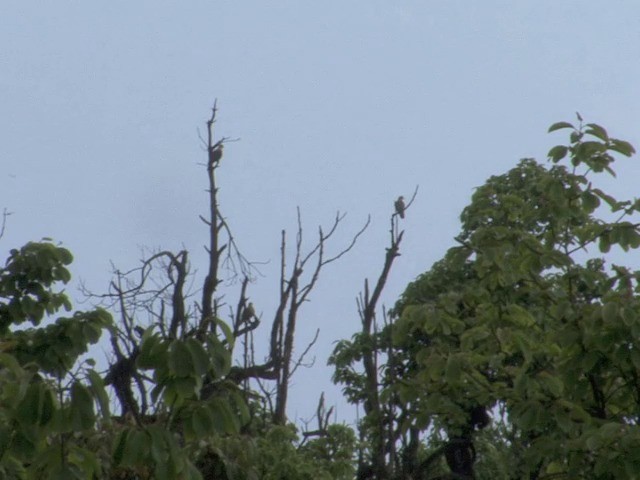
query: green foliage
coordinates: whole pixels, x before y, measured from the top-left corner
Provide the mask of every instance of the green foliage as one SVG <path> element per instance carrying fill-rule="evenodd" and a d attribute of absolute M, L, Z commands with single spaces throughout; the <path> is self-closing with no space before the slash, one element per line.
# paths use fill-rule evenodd
<path fill-rule="evenodd" d="M 572 477 L 632 479 L 640 469 L 639 428 L 640 306 L 638 299 L 640 272 L 608 263 L 598 255 L 616 246 L 623 252 L 640 246 L 639 224 L 633 220 L 640 209 L 637 200 L 619 201 L 593 185 L 595 173 L 606 172 L 613 175 L 614 154 L 632 155 L 635 151 L 629 143 L 609 137 L 605 129 L 595 124 L 575 126 L 561 121 L 548 130 L 570 129 L 570 143 L 550 149 L 550 168 L 527 159 L 506 174 L 490 178 L 472 197 L 472 202 L 461 214 L 462 230 L 455 246 L 429 271 L 410 284 L 393 310 L 399 317 L 393 328 L 393 344 L 410 353 L 411 367 L 404 370 L 402 383 L 394 388 L 401 397 L 450 433 L 464 426 L 470 405 L 501 406 L 505 409 L 514 466 L 524 479 L 565 471 Z M 616 217 L 603 215 L 605 205 Z M 566 159 L 569 167 L 559 164 Z"/>
<path fill-rule="evenodd" d="M 318 465 L 318 469 L 328 472 L 330 478 L 334 480 L 350 480 L 355 476 L 354 459 L 357 441 L 354 432 L 351 428 L 344 425 L 333 424 L 328 426 L 326 434 L 312 440 L 301 449 L 305 456 L 315 460 Z"/>
<path fill-rule="evenodd" d="M 142 478 L 165 479 L 202 479 L 201 475 L 189 459 L 179 442 L 179 437 L 161 424 L 139 427 L 135 426 L 123 428 L 115 440 L 113 453 L 113 469 L 134 472 Z"/>
<path fill-rule="evenodd" d="M 0 272 L 0 298 L 8 300 L 0 304 L 0 334 L 4 335 L 12 324 L 18 325 L 28 320 L 34 325 L 39 325 L 46 314 L 53 314 L 63 306 L 68 312 L 71 308 L 70 301 L 63 292 L 54 292 L 51 287 L 58 282 L 67 283 L 71 277 L 70 273 L 65 267 L 72 262 L 72 255 L 68 250 L 54 245 L 49 242 L 30 242 L 19 250 L 15 249 L 11 250 L 9 257 L 5 266 Z"/>
<path fill-rule="evenodd" d="M 316 478 L 324 480 L 351 480 L 354 475 L 355 434 L 351 428 L 340 425 L 331 425 L 325 435 L 313 439 L 301 446 L 295 427 L 291 425 L 281 426 L 268 424 L 257 430 L 240 435 L 210 437 L 206 442 L 202 442 L 195 453 L 198 467 L 205 477 L 227 480 L 303 480 L 310 478 Z"/>
<path fill-rule="evenodd" d="M 101 336 L 103 330 L 111 325 L 111 316 L 104 310 L 98 309 L 91 312 L 76 312 L 72 318 L 58 318 L 51 324 L 41 328 L 31 328 L 14 332 L 10 336 L 15 345 L 12 352 L 21 364 L 34 363 L 45 373 L 59 377 L 64 377 L 67 372 L 71 371 L 79 356 L 87 352 L 89 345 L 97 343 Z"/>
<path fill-rule="evenodd" d="M 343 385 L 343 393 L 350 403 L 357 404 L 365 401 L 365 395 L 366 382 L 362 372 L 358 370 L 356 364 L 361 361 L 362 356 L 361 353 L 367 346 L 370 341 L 365 340 L 361 334 L 355 334 L 351 341 L 343 340 L 338 342 L 332 354 L 328 360 L 328 364 L 334 366 L 333 382 Z"/>
<path fill-rule="evenodd" d="M 350 428 L 337 425 L 332 425 L 326 435 L 312 440 L 302 447 L 297 447 L 298 438 L 294 426 L 273 426 L 268 429 L 265 434 L 258 437 L 256 442 L 257 456 L 257 462 L 255 470 L 259 479 L 272 480 L 304 480 L 310 478 L 333 480 L 352 479 L 354 471 L 353 461 L 355 442 L 355 435 Z"/>
<path fill-rule="evenodd" d="M 80 355 L 99 340 L 103 330 L 112 327 L 111 315 L 100 309 L 50 320 L 42 327 L 45 316 L 54 314 L 62 308 L 69 312 L 71 305 L 65 293 L 54 290 L 57 282 L 69 282 L 70 274 L 66 267 L 72 260 L 70 252 L 47 242 L 28 244 L 20 250 L 12 250 L 6 265 L 0 272 L 0 421 L 0 478 L 75 478 L 82 479 L 105 475 L 134 474 L 137 478 L 196 479 L 203 478 L 188 457 L 174 429 L 158 421 L 148 425 L 116 425 L 111 422 L 108 398 L 102 377 L 94 370 L 82 368 L 80 372 L 73 371 Z M 208 340 L 206 347 L 192 339 L 169 341 L 157 338 L 150 330 L 146 335 L 141 363 L 152 369 L 160 391 L 172 406 L 170 418 L 191 440 L 215 433 L 238 433 L 241 424 L 248 422 L 248 411 L 240 394 L 231 387 L 221 388 L 205 401 L 199 401 L 203 374 L 209 371 L 227 373 L 231 354 L 217 339 Z M 10 327 L 30 321 L 36 327 L 16 330 Z"/>
<path fill-rule="evenodd" d="M 103 329 L 111 327 L 111 315 L 100 309 L 89 312 L 77 312 L 70 318 L 61 317 L 41 328 L 40 323 L 63 308 L 68 312 L 72 307 L 65 293 L 54 290 L 57 282 L 67 283 L 71 277 L 66 267 L 73 259 L 68 250 L 45 241 L 29 243 L 19 250 L 12 250 L 4 268 L 0 270 L 0 396 L 0 478 L 90 478 L 97 470 L 97 459 L 94 452 L 68 442 L 69 435 L 81 435 L 96 428 L 95 400 L 99 398 L 102 409 L 108 413 L 108 402 L 102 383 L 94 381 L 89 388 L 76 378 L 65 381 L 80 355 L 86 353 L 89 345 L 98 342 Z M 28 321 L 37 328 L 12 330 L 12 326 L 20 325 Z"/>
<path fill-rule="evenodd" d="M 209 334 L 203 343 L 193 338 L 169 340 L 149 329 L 144 333 L 137 363 L 140 369 L 152 370 L 153 388 L 151 395 L 154 400 L 162 399 L 169 409 L 168 414 L 173 423 L 177 425 L 187 440 L 195 441 L 215 435 L 239 433 L 241 426 L 249 421 L 249 412 L 242 394 L 236 385 L 224 379 L 231 366 L 231 351 L 229 347 L 218 340 L 213 334 Z M 208 385 L 204 386 L 202 381 L 208 379 Z"/>
<path fill-rule="evenodd" d="M 504 175 L 492 177 L 474 193 L 471 203 L 462 213 L 457 245 L 406 289 L 383 328 L 339 342 L 329 360 L 349 402 L 364 405 L 366 414 L 360 424 L 361 443 L 350 428 L 334 424 L 301 441 L 293 425 L 271 425 L 265 412 L 247 402 L 256 395 L 231 380 L 235 329 L 213 315 L 204 319 L 215 327 L 170 333 L 153 326 L 130 334 L 132 348 L 122 358 L 122 378 L 114 368 L 106 375 L 77 362 L 107 329 L 115 332 L 110 314 L 101 309 L 55 317 L 61 311 L 73 310 L 67 295 L 56 287 L 70 281 L 71 252 L 48 241 L 30 243 L 12 251 L 0 274 L 0 478 L 31 479 L 72 478 L 278 480 L 354 478 L 357 447 L 366 461 L 371 455 L 371 433 L 385 427 L 385 453 L 400 448 L 394 468 L 407 458 L 427 460 L 448 435 L 460 434 L 468 425 L 470 408 L 482 404 L 500 418 L 473 438 L 478 452 L 477 479 L 561 477 L 605 479 L 635 479 L 640 468 L 640 339 L 640 271 L 609 262 L 609 251 L 623 253 L 640 247 L 639 199 L 619 200 L 595 186 L 598 173 L 612 174 L 615 158 L 634 154 L 631 144 L 611 137 L 601 125 L 578 123 L 558 122 L 549 131 L 569 130 L 569 143 L 551 148 L 548 167 L 526 158 Z M 154 414 L 131 410 L 119 417 L 112 415 L 105 385 L 132 383 L 131 372 L 142 373 Z M 380 377 L 371 382 L 359 367 L 365 353 L 374 351 Z M 429 429 L 433 437 L 429 446 L 415 444 L 415 433 Z M 429 474 L 446 475 L 445 463 L 438 456 Z M 373 410 L 372 397 L 381 405 Z"/>
<path fill-rule="evenodd" d="M 70 274 L 66 267 L 73 259 L 68 251 L 45 241 L 11 251 L 6 267 L 0 270 L 0 479 L 80 479 L 93 478 L 180 479 L 197 480 L 203 478 L 238 479 L 325 479 L 352 478 L 353 432 L 345 427 L 332 426 L 327 436 L 299 448 L 295 428 L 267 425 L 253 437 L 241 432 L 251 428 L 252 415 L 247 405 L 245 392 L 226 378 L 232 366 L 233 332 L 223 321 L 214 319 L 223 339 L 211 333 L 202 336 L 171 339 L 150 328 L 143 332 L 135 360 L 138 368 L 146 370 L 152 383 L 151 398 L 159 404 L 158 414 L 138 421 L 128 416 L 116 418 L 111 415 L 103 375 L 90 368 L 76 366 L 79 357 L 98 341 L 104 329 L 112 329 L 111 315 L 101 309 L 74 313 L 71 317 L 47 318 L 62 309 L 71 310 L 71 305 L 65 293 L 55 290 L 57 282 L 69 282 Z M 11 327 L 30 322 L 34 327 L 15 330 Z"/>

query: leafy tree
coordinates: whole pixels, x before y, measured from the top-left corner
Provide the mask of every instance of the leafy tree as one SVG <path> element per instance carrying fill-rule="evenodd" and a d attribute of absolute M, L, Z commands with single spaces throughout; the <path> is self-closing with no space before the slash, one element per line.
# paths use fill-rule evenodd
<path fill-rule="evenodd" d="M 102 418 L 109 419 L 108 402 L 98 374 L 90 368 L 73 369 L 79 356 L 87 352 L 88 346 L 97 342 L 103 330 L 112 327 L 112 317 L 102 309 L 85 312 L 77 311 L 70 317 L 59 317 L 46 325 L 42 325 L 47 317 L 55 314 L 61 309 L 69 311 L 73 308 L 66 294 L 56 288 L 59 283 L 66 283 L 72 278 L 67 267 L 72 261 L 72 254 L 66 249 L 45 240 L 40 242 L 31 242 L 20 249 L 12 249 L 5 266 L 0 269 L 0 478 L 90 478 L 99 471 L 99 460 L 94 451 L 79 443 L 70 441 L 76 435 L 84 435 L 94 430 L 97 418 L 94 401 L 103 409 Z"/>
<path fill-rule="evenodd" d="M 569 144 L 550 149 L 550 168 L 527 158 L 507 174 L 492 178 L 474 194 L 471 205 L 462 212 L 462 229 L 455 247 L 429 271 L 410 284 L 382 326 L 364 321 L 376 305 L 360 301 L 363 331 L 338 343 L 329 362 L 335 366 L 335 377 L 350 402 L 363 406 L 366 413 L 359 426 L 366 441 L 360 457 L 359 478 L 460 478 L 468 476 L 450 471 L 443 459 L 455 444 L 464 443 L 465 456 L 477 451 L 476 478 L 634 478 L 639 468 L 637 455 L 638 357 L 637 295 L 640 273 L 619 265 L 610 264 L 606 255 L 614 244 L 626 251 L 640 246 L 639 224 L 634 219 L 640 207 L 639 200 L 618 201 L 594 184 L 599 173 L 613 172 L 614 155 L 630 156 L 635 152 L 630 144 L 610 137 L 600 125 L 581 123 L 576 126 L 560 121 L 549 130 L 570 129 Z M 494 424 L 478 432 L 487 411 L 493 412 Z M 392 242 L 386 256 L 393 252 L 398 233 L 392 222 Z M 381 275 L 382 287 L 391 263 L 387 260 Z M 375 381 L 367 362 L 376 365 Z M 366 284 L 364 299 L 371 298 Z M 424 449 L 427 432 L 431 443 Z"/>
<path fill-rule="evenodd" d="M 609 262 L 605 255 L 614 245 L 625 252 L 640 246 L 640 225 L 636 221 L 640 200 L 619 201 L 594 185 L 599 173 L 613 174 L 615 155 L 631 156 L 635 151 L 629 143 L 609 137 L 605 129 L 595 124 L 583 124 L 580 118 L 577 126 L 564 122 L 551 125 L 550 131 L 569 129 L 571 142 L 550 149 L 550 168 L 527 158 L 505 175 L 492 177 L 474 193 L 471 204 L 462 212 L 462 231 L 444 258 L 408 286 L 394 310 L 399 319 L 392 325 L 394 347 L 410 353 L 402 369 L 402 380 L 392 387 L 404 404 L 415 406 L 418 416 L 431 420 L 433 426 L 453 437 L 469 426 L 471 412 L 475 407 L 504 412 L 503 448 L 507 448 L 511 466 L 503 478 L 549 478 L 632 479 L 640 470 L 639 386 L 640 348 L 639 271 Z"/>

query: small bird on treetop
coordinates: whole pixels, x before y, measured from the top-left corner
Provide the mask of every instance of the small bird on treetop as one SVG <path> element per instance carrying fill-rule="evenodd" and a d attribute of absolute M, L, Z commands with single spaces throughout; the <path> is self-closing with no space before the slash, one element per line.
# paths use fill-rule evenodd
<path fill-rule="evenodd" d="M 245 322 L 250 322 L 255 316 L 255 310 L 253 305 L 250 301 L 247 306 L 244 310 L 242 314 L 242 321 Z"/>
<path fill-rule="evenodd" d="M 223 146 L 222 144 L 218 144 L 217 146 L 211 148 L 210 157 L 210 163 L 213 165 L 219 162 L 222 157 L 223 153 Z"/>
<path fill-rule="evenodd" d="M 396 213 L 400 216 L 400 218 L 404 219 L 404 213 L 406 206 L 405 208 L 404 198 L 403 196 L 399 196 L 397 200 L 396 200 L 394 204 Z"/>

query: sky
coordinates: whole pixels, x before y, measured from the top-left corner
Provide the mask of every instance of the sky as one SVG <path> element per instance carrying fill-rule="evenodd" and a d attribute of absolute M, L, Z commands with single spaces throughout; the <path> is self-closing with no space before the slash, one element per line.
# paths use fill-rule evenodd
<path fill-rule="evenodd" d="M 189 249 L 194 271 L 205 269 L 206 228 L 197 217 L 207 211 L 205 155 L 200 138 L 215 98 L 219 107 L 216 134 L 239 140 L 228 143 L 219 173 L 221 207 L 246 257 L 266 264 L 248 292 L 266 326 L 256 337 L 265 339 L 277 298 L 280 230 L 295 234 L 296 208 L 300 206 L 308 248 L 313 246 L 318 225 L 329 226 L 338 210 L 347 214 L 328 253 L 340 251 L 371 214 L 371 225 L 348 256 L 327 267 L 299 319 L 297 346 L 300 352 L 319 327 L 320 337 L 312 352 L 317 361 L 293 378 L 289 414 L 293 421 L 312 417 L 321 391 L 337 409 L 336 420 L 352 422 L 356 414 L 332 383 L 326 361 L 337 340 L 348 338 L 360 328 L 355 301 L 366 277 L 374 281 L 382 267 L 394 198 L 420 190 L 402 225 L 406 234 L 382 301 L 390 307 L 408 283 L 442 257 L 458 232 L 460 211 L 489 176 L 504 173 L 525 156 L 543 161 L 550 146 L 566 141 L 562 133 L 546 134 L 551 122 L 575 119 L 575 112 L 606 127 L 612 136 L 640 145 L 640 5 L 634 0 L 610 2 L 558 1 L 365 0 L 335 1 L 164 1 L 59 2 L 3 0 L 0 7 L 0 205 L 12 213 L 0 245 L 0 255 L 29 241 L 49 236 L 74 252 L 73 281 L 68 290 L 79 308 L 89 309 L 78 289 L 80 280 L 95 292 L 107 291 L 112 264 L 124 270 L 139 265 L 142 248 Z M 637 197 L 640 166 L 636 158 L 617 164 L 618 180 L 606 184 L 619 196 Z M 225 298 L 237 299 L 237 286 L 230 285 Z"/>

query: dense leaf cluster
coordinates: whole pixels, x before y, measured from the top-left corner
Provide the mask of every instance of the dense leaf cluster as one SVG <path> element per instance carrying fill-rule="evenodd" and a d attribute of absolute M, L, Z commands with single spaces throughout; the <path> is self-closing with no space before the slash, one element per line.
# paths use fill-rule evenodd
<path fill-rule="evenodd" d="M 603 255 L 616 245 L 624 251 L 640 246 L 637 200 L 619 201 L 594 186 L 594 173 L 613 172 L 614 152 L 630 156 L 634 149 L 626 142 L 610 138 L 603 128 L 594 124 L 576 127 L 560 122 L 549 129 L 571 128 L 570 145 L 554 147 L 548 154 L 553 164 L 549 168 L 528 159 L 504 175 L 492 177 L 474 193 L 471 203 L 461 214 L 462 228 L 455 246 L 430 270 L 409 285 L 394 310 L 400 315 L 393 327 L 394 345 L 411 350 L 410 365 L 403 372 L 403 381 L 392 387 L 403 403 L 409 403 L 450 434 L 464 426 L 470 405 L 482 405 L 502 414 L 514 469 L 507 478 L 538 478 L 563 473 L 569 478 L 634 479 L 640 470 L 640 377 L 640 303 L 638 299 L 640 271 L 609 263 Z M 568 157 L 568 167 L 558 163 Z"/>
<path fill-rule="evenodd" d="M 109 379 L 94 369 L 92 359 L 77 365 L 80 356 L 99 340 L 103 330 L 114 328 L 112 316 L 102 308 L 42 322 L 61 308 L 72 309 L 67 296 L 56 288 L 56 282 L 69 282 L 70 274 L 66 267 L 73 259 L 68 251 L 45 240 L 28 244 L 20 250 L 13 250 L 6 265 L 0 272 L 0 307 L 4 328 L 0 337 L 0 479 L 77 479 L 100 478 L 127 479 L 199 479 L 204 478 L 263 479 L 352 478 L 355 438 L 351 429 L 333 424 L 325 436 L 313 439 L 301 448 L 294 427 L 271 426 L 264 415 L 255 415 L 261 408 L 257 402 L 249 402 L 244 392 L 226 378 L 231 368 L 232 331 L 222 322 L 217 321 L 221 337 L 208 333 L 200 341 L 194 337 L 168 340 L 151 328 L 142 333 L 140 349 L 134 360 L 138 368 L 148 372 L 152 399 L 163 405 L 156 415 L 144 417 L 138 423 L 133 415 L 113 416 L 105 384 Z M 10 327 L 28 322 L 35 326 L 17 330 Z"/>
<path fill-rule="evenodd" d="M 365 330 L 337 344 L 329 363 L 335 367 L 334 380 L 342 385 L 346 399 L 367 411 L 367 403 L 380 401 L 379 411 L 364 416 L 359 426 L 364 436 L 384 443 L 385 471 L 379 468 L 372 478 L 459 478 L 444 463 L 445 453 L 461 437 L 476 445 L 468 453 L 478 478 L 496 479 L 593 478 L 611 479 L 636 478 L 640 468 L 640 394 L 640 301 L 640 271 L 613 262 L 608 254 L 616 246 L 618 254 L 640 247 L 639 199 L 620 201 L 596 186 L 598 173 L 614 174 L 615 156 L 631 156 L 636 152 L 628 142 L 612 138 L 601 125 L 581 123 L 575 126 L 565 121 L 552 125 L 548 131 L 569 129 L 569 143 L 550 149 L 548 166 L 526 158 L 506 174 L 492 177 L 474 192 L 471 203 L 461 214 L 462 227 L 454 246 L 429 270 L 410 283 L 381 326 L 370 333 Z M 362 361 L 369 356 L 380 368 L 373 391 Z M 473 412 L 490 411 L 494 422 L 485 430 L 479 432 Z"/>

